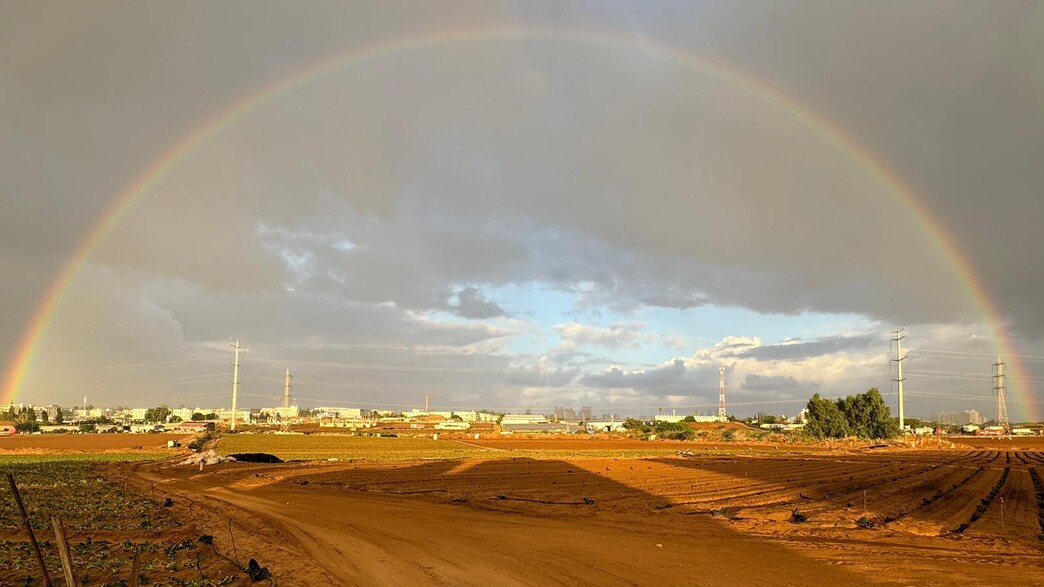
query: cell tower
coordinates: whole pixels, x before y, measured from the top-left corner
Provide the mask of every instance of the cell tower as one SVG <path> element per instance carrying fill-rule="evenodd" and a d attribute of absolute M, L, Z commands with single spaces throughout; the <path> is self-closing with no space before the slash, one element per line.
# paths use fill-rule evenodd
<path fill-rule="evenodd" d="M 1006 411 L 1005 394 L 1005 378 L 1004 371 L 1005 363 L 1001 361 L 1001 357 L 997 356 L 997 361 L 993 366 L 994 371 L 993 378 L 995 384 L 993 389 L 997 396 L 997 422 L 998 426 L 1002 427 L 1006 433 L 1010 431 L 1010 425 Z"/>
<path fill-rule="evenodd" d="M 721 419 L 726 417 L 725 385 L 725 370 L 724 366 L 719 366 L 719 400 L 718 415 Z"/>
<path fill-rule="evenodd" d="M 284 381 L 284 385 L 283 408 L 290 408 L 290 401 L 292 385 L 292 376 L 288 367 L 285 372 Z"/>
<path fill-rule="evenodd" d="M 903 362 L 907 357 L 902 354 L 901 346 L 901 342 L 905 337 L 905 327 L 893 332 L 896 336 L 893 340 L 896 344 L 896 359 L 891 360 L 897 363 L 897 379 L 892 380 L 897 383 L 898 391 L 898 417 L 900 430 L 905 430 L 904 392 Z"/>

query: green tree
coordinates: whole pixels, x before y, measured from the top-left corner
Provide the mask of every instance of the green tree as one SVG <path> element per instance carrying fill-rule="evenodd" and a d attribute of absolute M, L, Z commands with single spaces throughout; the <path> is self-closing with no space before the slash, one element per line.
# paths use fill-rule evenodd
<path fill-rule="evenodd" d="M 877 439 L 885 439 L 899 435 L 898 425 L 892 421 L 889 408 L 877 388 L 871 388 L 861 396 L 861 415 L 866 418 L 863 428 L 866 432 L 866 438 Z"/>
<path fill-rule="evenodd" d="M 37 418 L 36 419 L 36 415 L 35 410 L 27 407 L 23 407 L 14 419 L 15 423 L 35 423 Z"/>
<path fill-rule="evenodd" d="M 846 418 L 836 402 L 821 398 L 817 392 L 810 399 L 807 405 L 808 413 L 805 428 L 805 432 L 812 437 L 820 439 L 829 438 L 842 438 L 848 435 L 848 426 Z"/>
<path fill-rule="evenodd" d="M 41 416 L 40 420 L 42 424 L 49 424 L 49 416 L 48 412 L 45 410 L 41 412 Z"/>
<path fill-rule="evenodd" d="M 886 439 L 898 435 L 898 426 L 891 418 L 889 409 L 877 388 L 871 388 L 867 392 L 832 401 L 820 398 L 816 393 L 810 400 L 808 406 L 809 414 L 805 429 L 808 434 L 817 438 L 838 438 L 848 436 L 855 436 L 866 439 Z"/>
<path fill-rule="evenodd" d="M 146 409 L 144 417 L 145 422 L 164 423 L 171 414 L 171 409 L 165 405 L 160 407 Z"/>
<path fill-rule="evenodd" d="M 23 433 L 32 433 L 40 431 L 40 424 L 35 421 L 23 421 L 15 423 L 15 428 L 18 432 Z"/>
<path fill-rule="evenodd" d="M 773 424 L 777 423 L 777 420 L 776 416 L 772 415 L 767 415 L 763 417 L 762 422 L 768 424 Z"/>
<path fill-rule="evenodd" d="M 632 418 L 626 418 L 623 424 L 623 428 L 627 430 L 640 430 L 644 428 L 644 423 L 638 419 Z"/>
<path fill-rule="evenodd" d="M 55 420 L 56 424 L 63 424 L 64 420 L 63 410 L 59 407 L 56 408 L 56 413 Z"/>

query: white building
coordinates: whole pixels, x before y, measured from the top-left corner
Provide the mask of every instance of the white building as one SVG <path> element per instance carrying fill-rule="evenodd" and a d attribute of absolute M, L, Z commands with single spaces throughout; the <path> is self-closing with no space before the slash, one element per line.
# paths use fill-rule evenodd
<path fill-rule="evenodd" d="M 218 420 L 227 421 L 231 422 L 232 418 L 232 409 L 215 409 L 214 412 Z M 250 410 L 246 409 L 236 409 L 236 421 L 247 423 L 250 421 Z"/>
<path fill-rule="evenodd" d="M 505 414 L 501 420 L 501 425 L 537 424 L 545 424 L 549 422 L 544 415 L 516 414 Z"/>
<path fill-rule="evenodd" d="M 316 417 L 325 418 L 350 419 L 358 419 L 370 416 L 369 411 L 358 408 L 336 407 L 318 407 L 313 410 Z"/>
<path fill-rule="evenodd" d="M 192 415 L 194 410 L 187 408 L 173 408 L 171 412 L 170 416 L 179 418 L 183 421 L 191 421 Z"/>
<path fill-rule="evenodd" d="M 286 420 L 299 418 L 300 412 L 298 406 L 285 407 L 261 408 L 260 414 L 268 416 L 269 420 Z"/>
<path fill-rule="evenodd" d="M 590 421 L 586 422 L 586 429 L 597 432 L 621 432 L 626 430 L 624 426 L 624 421 L 616 420 L 600 420 L 596 421 Z"/>

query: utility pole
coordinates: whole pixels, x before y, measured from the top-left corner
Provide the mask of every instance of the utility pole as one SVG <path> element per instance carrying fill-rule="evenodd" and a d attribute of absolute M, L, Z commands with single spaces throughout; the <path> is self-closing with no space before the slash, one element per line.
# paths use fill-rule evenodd
<path fill-rule="evenodd" d="M 425 414 L 431 413 L 429 411 L 429 395 L 425 394 L 424 398 L 425 400 Z"/>
<path fill-rule="evenodd" d="M 284 387 L 283 408 L 290 408 L 290 397 L 292 385 L 292 376 L 288 367 L 285 372 L 284 383 Z"/>
<path fill-rule="evenodd" d="M 235 432 L 236 426 L 236 416 L 238 389 L 239 379 L 238 375 L 239 365 L 240 340 L 237 338 L 234 344 L 235 351 L 233 367 L 234 367 L 233 373 L 232 404 L 232 412 L 231 431 Z"/>
<path fill-rule="evenodd" d="M 1004 370 L 1005 364 L 998 355 L 997 361 L 993 366 L 994 373 L 993 378 L 995 384 L 993 389 L 997 396 L 997 424 L 1004 429 L 1005 433 L 1010 433 L 1010 425 L 1006 411 L 1005 392 L 1006 391 Z"/>
<path fill-rule="evenodd" d="M 725 370 L 724 366 L 719 366 L 719 401 L 718 416 L 723 419 L 726 418 L 725 382 Z"/>
<path fill-rule="evenodd" d="M 901 342 L 905 337 L 905 327 L 893 332 L 897 337 L 891 340 L 896 343 L 896 357 L 893 361 L 897 363 L 897 379 L 893 380 L 898 384 L 898 415 L 900 432 L 905 431 L 904 393 L 904 384 L 905 378 L 903 377 L 902 364 L 907 357 L 902 354 L 901 347 Z"/>

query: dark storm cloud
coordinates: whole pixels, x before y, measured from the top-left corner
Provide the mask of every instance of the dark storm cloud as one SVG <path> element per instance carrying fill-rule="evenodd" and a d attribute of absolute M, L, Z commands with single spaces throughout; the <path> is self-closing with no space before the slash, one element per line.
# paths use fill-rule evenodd
<path fill-rule="evenodd" d="M 763 361 L 776 360 L 800 360 L 820 356 L 847 352 L 862 351 L 872 347 L 879 350 L 885 343 L 885 335 L 867 334 L 852 336 L 839 336 L 829 337 L 813 341 L 761 346 L 742 351 L 739 356 Z"/>
<path fill-rule="evenodd" d="M 810 395 L 818 390 L 819 385 L 813 382 L 809 383 L 804 383 L 791 376 L 767 376 L 754 373 L 748 373 L 741 384 L 742 389 L 755 393 L 770 393 L 774 395 L 792 395 L 796 394 L 800 396 Z"/>
<path fill-rule="evenodd" d="M 477 319 L 487 319 L 503 316 L 507 313 L 500 306 L 495 303 L 484 298 L 480 290 L 474 287 L 466 287 L 457 293 L 457 303 L 451 306 L 457 314 L 464 318 Z"/>
<path fill-rule="evenodd" d="M 506 350 L 519 330 L 515 309 L 495 292 L 502 286 L 546 288 L 574 295 L 578 311 L 606 313 L 605 323 L 634 324 L 648 307 L 683 311 L 706 306 L 738 307 L 774 314 L 846 313 L 888 323 L 977 325 L 983 319 L 948 260 L 916 218 L 865 165 L 770 96 L 713 75 L 671 56 L 583 38 L 535 38 L 426 46 L 347 65 L 262 103 L 194 147 L 131 206 L 75 284 L 47 347 L 133 364 L 126 350 L 143 344 L 197 347 L 236 334 L 257 341 L 320 339 L 440 352 L 448 388 L 489 389 L 495 399 L 525 381 L 503 375 L 521 353 Z M 949 230 L 1030 353 L 1044 335 L 1040 266 L 1044 136 L 1043 11 L 1020 3 L 894 5 L 806 2 L 766 7 L 722 3 L 657 7 L 625 3 L 612 10 L 568 3 L 371 5 L 251 3 L 165 5 L 33 3 L 0 8 L 0 129 L 0 269 L 3 273 L 0 351 L 10 357 L 19 334 L 58 269 L 115 198 L 159 156 L 216 113 L 310 64 L 377 41 L 501 24 L 595 27 L 686 48 L 784 91 L 864 146 L 923 198 L 929 214 Z M 870 349 L 880 339 L 863 335 L 760 347 L 734 341 L 714 350 L 717 357 L 756 362 L 802 360 Z M 631 367 L 573 378 L 597 388 L 687 384 L 692 371 L 673 364 L 638 373 Z M 598 347 L 604 363 L 661 333 L 578 325 L 571 340 Z M 596 358 L 578 349 L 528 349 L 525 354 L 569 361 Z M 939 346 L 958 346 L 965 330 L 939 328 Z M 452 312 L 465 323 L 439 322 L 426 315 Z M 574 376 L 560 364 L 539 367 L 546 373 Z M 392 404 L 411 395 L 400 385 Z"/>
<path fill-rule="evenodd" d="M 683 361 L 675 360 L 670 365 L 634 372 L 626 372 L 616 366 L 603 373 L 586 375 L 579 380 L 580 385 L 597 388 L 628 388 L 641 389 L 661 386 L 680 382 L 686 373 L 686 367 Z"/>
<path fill-rule="evenodd" d="M 651 306 L 679 309 L 686 309 L 708 305 L 709 301 L 706 297 L 689 296 L 667 293 L 645 297 L 640 300 L 644 305 Z"/>

